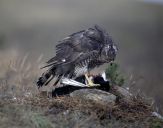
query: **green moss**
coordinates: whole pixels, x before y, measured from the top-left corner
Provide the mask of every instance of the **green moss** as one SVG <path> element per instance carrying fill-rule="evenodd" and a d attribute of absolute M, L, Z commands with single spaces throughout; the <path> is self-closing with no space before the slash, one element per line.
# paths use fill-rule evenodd
<path fill-rule="evenodd" d="M 42 114 L 35 114 L 37 113 L 33 114 L 32 113 L 31 120 L 34 124 L 36 128 L 53 128 L 51 122 L 46 118 L 42 116 L 40 115 Z"/>
<path fill-rule="evenodd" d="M 155 118 L 157 119 L 153 119 L 150 124 L 150 128 L 163 128 L 163 121 L 159 119 Z"/>

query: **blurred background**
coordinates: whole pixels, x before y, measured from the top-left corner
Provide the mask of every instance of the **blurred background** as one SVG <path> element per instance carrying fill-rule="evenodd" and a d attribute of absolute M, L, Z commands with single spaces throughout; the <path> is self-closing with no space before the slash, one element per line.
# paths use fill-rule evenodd
<path fill-rule="evenodd" d="M 120 66 L 121 71 L 125 74 L 128 84 L 132 85 L 135 90 L 139 90 L 145 93 L 149 97 L 153 97 L 160 111 L 163 106 L 163 30 L 163 0 L 97 0 L 27 0 L 0 0 L 0 52 L 6 59 L 10 59 L 4 55 L 7 54 L 13 54 L 13 49 L 19 52 L 19 54 L 24 55 L 28 53 L 30 59 L 34 60 L 43 54 L 43 62 L 47 60 L 55 54 L 55 46 L 56 42 L 73 33 L 91 27 L 96 23 L 107 30 L 117 44 L 119 48 L 118 56 L 116 61 Z"/>

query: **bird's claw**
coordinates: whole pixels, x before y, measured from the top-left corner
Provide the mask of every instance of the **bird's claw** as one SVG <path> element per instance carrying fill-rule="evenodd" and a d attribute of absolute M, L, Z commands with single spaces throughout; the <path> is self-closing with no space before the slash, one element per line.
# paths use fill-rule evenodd
<path fill-rule="evenodd" d="M 100 86 L 100 84 L 87 84 L 88 87 L 91 87 Z"/>

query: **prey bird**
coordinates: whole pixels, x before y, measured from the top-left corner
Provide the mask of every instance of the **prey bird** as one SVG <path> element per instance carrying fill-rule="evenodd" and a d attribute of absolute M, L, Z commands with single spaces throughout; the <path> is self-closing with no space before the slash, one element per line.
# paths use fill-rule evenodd
<path fill-rule="evenodd" d="M 117 51 L 117 46 L 107 32 L 102 28 L 97 25 L 96 25 L 92 27 L 87 29 L 88 30 L 83 30 L 72 34 L 57 43 L 56 48 L 56 55 L 48 61 L 47 60 L 47 65 L 41 68 L 47 68 L 47 71 L 42 74 L 39 78 L 37 82 L 38 89 L 44 85 L 46 85 L 54 78 L 56 78 L 56 82 L 55 80 L 54 85 L 58 85 L 57 84 L 61 79 L 66 78 L 73 80 L 78 77 L 82 75 L 86 75 L 85 76 L 88 81 L 88 86 L 93 86 L 94 84 L 93 83 L 88 77 L 89 72 L 95 68 L 100 66 L 106 63 L 109 63 L 115 60 L 116 55 Z"/>

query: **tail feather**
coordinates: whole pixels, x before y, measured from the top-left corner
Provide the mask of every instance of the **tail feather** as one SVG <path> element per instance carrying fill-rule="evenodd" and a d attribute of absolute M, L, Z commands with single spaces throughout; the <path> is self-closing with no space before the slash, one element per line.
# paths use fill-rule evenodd
<path fill-rule="evenodd" d="M 48 79 L 48 81 L 44 84 L 47 85 L 52 81 L 52 80 L 55 76 L 53 75 L 52 77 Z"/>
<path fill-rule="evenodd" d="M 38 88 L 43 87 L 41 86 L 46 85 L 54 78 L 55 74 L 55 70 L 53 69 L 49 69 L 49 70 L 41 75 L 38 79 L 37 84 Z"/>
<path fill-rule="evenodd" d="M 59 75 L 57 79 L 53 85 L 54 86 L 56 86 L 62 77 L 62 73 L 61 75 Z"/>

